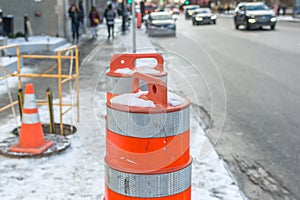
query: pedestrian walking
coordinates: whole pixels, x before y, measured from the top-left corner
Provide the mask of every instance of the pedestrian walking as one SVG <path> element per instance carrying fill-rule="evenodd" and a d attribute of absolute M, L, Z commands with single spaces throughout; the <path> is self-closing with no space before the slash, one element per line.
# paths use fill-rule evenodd
<path fill-rule="evenodd" d="M 90 24 L 92 31 L 92 37 L 95 38 L 97 37 L 97 27 L 100 22 L 100 17 L 98 12 L 95 6 L 92 6 L 91 10 L 89 14 Z"/>
<path fill-rule="evenodd" d="M 78 8 L 80 12 L 79 19 L 80 26 L 83 32 L 84 33 L 85 33 L 84 18 L 85 14 L 83 5 L 83 1 L 79 1 Z"/>
<path fill-rule="evenodd" d="M 105 8 L 104 16 L 106 19 L 107 28 L 108 32 L 108 37 L 109 39 L 111 35 L 114 39 L 114 20 L 116 16 L 116 14 L 114 10 L 113 11 L 112 6 L 110 3 L 106 9 Z"/>
<path fill-rule="evenodd" d="M 72 4 L 68 12 L 69 16 L 71 19 L 71 23 L 73 43 L 74 44 L 79 42 L 79 34 L 80 18 L 80 11 L 76 6 L 75 4 Z"/>
<path fill-rule="evenodd" d="M 140 1 L 140 11 L 142 15 L 142 21 L 143 23 L 143 19 L 145 14 L 145 4 L 144 0 Z"/>

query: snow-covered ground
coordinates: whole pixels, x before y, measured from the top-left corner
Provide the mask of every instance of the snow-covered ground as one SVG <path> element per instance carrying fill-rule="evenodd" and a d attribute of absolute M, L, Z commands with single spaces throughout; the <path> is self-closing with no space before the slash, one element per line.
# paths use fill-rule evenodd
<path fill-rule="evenodd" d="M 27 41 L 22 37 L 12 39 L 8 38 L 7 40 L 7 44 L 10 45 L 14 44 L 23 45 L 27 45 L 31 46 L 37 44 L 41 44 L 39 45 L 46 44 L 54 44 L 59 43 L 65 41 L 65 39 L 63 38 L 47 36 L 46 35 L 44 36 L 32 36 L 28 37 L 28 41 Z"/>
<path fill-rule="evenodd" d="M 6 40 L 6 44 L 9 45 L 18 45 L 20 48 L 21 53 L 25 53 L 27 54 L 32 52 L 45 51 L 58 51 L 62 46 L 66 48 L 70 46 L 67 42 L 65 38 L 55 37 L 44 35 L 40 36 L 32 36 L 28 37 L 28 41 L 24 40 L 26 39 L 22 37 L 14 38 L 5 38 Z M 10 49 L 6 49 L 7 56 L 8 55 L 16 55 L 16 49 L 14 48 L 8 48 Z"/>
<path fill-rule="evenodd" d="M 1 199 L 98 199 L 102 199 L 104 190 L 103 174 L 104 176 L 103 158 L 105 154 L 105 142 L 104 140 L 98 145 L 99 151 L 94 153 L 88 145 L 95 146 L 95 140 L 91 138 L 89 140 L 85 138 L 84 133 L 79 132 L 69 137 L 71 143 L 71 147 L 61 154 L 49 157 L 38 159 L 13 159 L 0 156 L 0 171 L 1 175 L 0 184 Z M 228 171 L 224 163 L 213 150 L 206 156 L 201 155 L 203 148 L 211 148 L 210 144 L 199 124 L 198 120 L 192 112 L 191 119 L 191 132 L 192 134 L 191 153 L 193 157 L 192 180 L 192 200 L 207 200 L 220 199 L 237 200 L 244 199 L 238 187 Z M 104 123 L 105 107 L 104 109 L 105 94 L 103 93 L 95 96 L 95 112 L 95 116 L 98 117 L 99 125 L 95 124 L 95 129 L 98 130 L 97 134 L 104 139 L 105 130 Z M 12 119 L 1 123 L 0 128 L 0 140 L 11 136 L 10 132 L 16 125 L 16 120 Z M 41 117 L 41 121 L 47 123 L 48 119 L 47 107 L 39 107 L 39 112 Z M 64 119 L 69 123 L 74 123 L 74 118 L 71 111 Z M 69 102 L 71 98 L 67 96 L 63 99 Z"/>
<path fill-rule="evenodd" d="M 47 199 L 52 200 L 71 199 L 86 200 L 103 199 L 104 193 L 104 174 L 105 138 L 105 92 L 93 91 L 93 95 L 89 91 L 81 90 L 81 95 L 80 100 L 81 104 L 81 120 L 79 124 L 75 122 L 75 109 L 64 117 L 64 123 L 74 124 L 79 129 L 77 133 L 68 137 L 71 141 L 71 147 L 59 154 L 49 157 L 37 159 L 13 159 L 0 156 L 0 189 L 1 199 L 10 200 L 18 200 Z M 190 148 L 193 159 L 192 170 L 192 200 L 213 200 L 217 199 L 230 200 L 240 200 L 245 199 L 223 161 L 214 150 L 199 123 L 199 119 L 195 113 L 191 109 L 191 122 L 190 126 L 191 138 L 191 144 Z M 11 116 L 6 119 L 0 120 L 0 140 L 12 136 L 10 133 L 16 126 L 20 124 L 19 119 L 15 119 Z M 42 122 L 48 123 L 48 108 L 45 106 L 39 108 L 39 112 Z M 174 87 L 174 81 L 168 76 L 169 84 Z M 72 98 L 66 95 L 64 100 L 70 102 Z M 56 122 L 58 122 L 58 116 L 56 115 Z"/>
<path fill-rule="evenodd" d="M 17 88 L 18 83 L 18 79 L 15 75 L 15 77 L 10 77 L 6 79 L 0 80 L 0 94 L 4 94 L 8 92 L 9 90 L 13 88 Z M 29 74 L 34 72 L 34 70 L 32 68 L 25 66 L 24 65 L 21 69 L 21 73 L 24 74 Z M 2 68 L 0 68 L 0 77 L 5 76 L 11 73 L 15 73 Z M 28 80 L 28 78 L 23 78 L 24 81 Z"/>

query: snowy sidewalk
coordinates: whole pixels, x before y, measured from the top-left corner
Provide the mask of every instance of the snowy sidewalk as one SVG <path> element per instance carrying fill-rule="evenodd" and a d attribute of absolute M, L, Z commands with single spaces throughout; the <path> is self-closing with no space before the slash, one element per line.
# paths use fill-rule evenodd
<path fill-rule="evenodd" d="M 87 88 L 81 91 L 82 97 L 89 102 L 84 104 L 83 102 L 84 108 L 81 107 L 81 115 L 89 117 L 83 117 L 84 123 L 82 121 L 78 126 L 79 133 L 82 141 L 85 147 L 102 164 L 104 156 L 105 149 L 102 143 L 99 145 L 93 145 L 92 140 L 100 141 L 104 141 L 105 123 L 104 117 L 105 115 L 105 89 L 106 87 L 104 69 L 98 68 L 98 73 L 94 71 L 95 67 L 99 64 L 96 60 L 103 60 L 101 65 L 107 67 L 109 63 L 110 56 L 115 53 L 127 53 L 132 51 L 132 36 L 130 32 L 129 34 L 122 36 L 117 35 L 115 40 L 104 41 L 102 45 L 98 48 L 93 50 L 92 55 L 87 58 L 83 64 L 82 69 L 83 79 L 89 77 L 88 85 L 97 85 L 95 89 L 91 88 Z M 226 167 L 226 164 L 219 157 L 212 147 L 199 124 L 199 119 L 192 111 L 191 120 L 191 153 L 193 157 L 192 188 L 192 200 L 210 200 L 217 199 L 240 200 L 245 199 L 232 176 Z M 143 29 L 137 29 L 137 52 L 140 53 L 155 52 L 155 49 L 151 43 L 150 40 Z M 94 105 L 94 113 L 97 120 L 93 123 L 98 123 L 100 127 L 100 132 L 93 127 L 89 126 L 94 117 L 90 110 L 91 105 Z M 168 83 L 171 89 L 176 87 L 174 77 L 168 76 Z M 208 149 L 212 149 L 208 155 L 204 157 L 202 153 L 210 150 Z M 100 58 L 96 56 L 97 54 L 101 54 Z M 97 80 L 95 73 L 99 74 Z M 90 133 L 92 138 L 88 137 Z"/>
<path fill-rule="evenodd" d="M 38 199 L 81 199 L 86 200 L 103 199 L 104 193 L 104 169 L 103 162 L 105 154 L 105 91 L 106 87 L 105 82 L 105 72 L 109 64 L 110 57 L 116 53 L 122 53 L 130 51 L 131 47 L 131 32 L 124 36 L 116 35 L 115 40 L 98 40 L 99 45 L 95 47 L 87 57 L 82 62 L 80 73 L 80 112 L 81 116 L 80 121 L 76 126 L 78 131 L 75 135 L 69 136 L 71 141 L 71 147 L 61 154 L 50 157 L 39 159 L 12 159 L 0 156 L 0 171 L 1 175 L 0 184 L 0 188 L 1 198 L 9 200 Z M 191 151 L 193 158 L 192 183 L 192 200 L 213 200 L 217 199 L 230 200 L 242 200 L 244 198 L 231 174 L 226 168 L 225 162 L 221 159 L 213 149 L 205 158 L 201 153 L 206 149 L 211 147 L 209 141 L 200 126 L 198 117 L 191 111 L 191 132 L 192 136 Z M 144 48 L 142 52 L 149 52 L 154 49 L 149 39 L 143 30 L 137 30 L 138 45 L 138 49 Z M 16 126 L 14 119 L 8 120 L 1 119 L 0 122 L 0 140 L 7 137 L 11 136 L 10 132 L 12 128 Z M 43 122 L 47 122 L 47 106 L 39 109 L 40 114 Z M 175 77 L 168 77 L 168 85 L 173 88 L 177 86 L 174 81 Z M 65 119 L 68 123 L 74 123 L 73 115 L 67 115 Z"/>

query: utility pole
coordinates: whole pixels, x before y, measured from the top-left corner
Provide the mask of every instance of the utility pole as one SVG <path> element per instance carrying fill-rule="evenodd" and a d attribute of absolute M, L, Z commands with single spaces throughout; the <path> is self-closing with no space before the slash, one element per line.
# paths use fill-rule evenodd
<path fill-rule="evenodd" d="M 122 10 L 122 34 L 125 34 L 127 27 L 126 29 L 127 15 L 127 4 L 126 0 L 122 0 L 122 8 L 121 6 Z"/>
<path fill-rule="evenodd" d="M 27 23 L 28 25 L 27 21 L 28 23 L 28 16 L 26 15 L 24 15 L 24 35 L 25 41 L 28 41 L 29 31 L 28 33 L 28 28 Z"/>
<path fill-rule="evenodd" d="M 133 44 L 133 53 L 136 53 L 136 15 L 135 4 L 135 0 L 132 0 L 132 38 L 133 42 L 132 40 Z"/>

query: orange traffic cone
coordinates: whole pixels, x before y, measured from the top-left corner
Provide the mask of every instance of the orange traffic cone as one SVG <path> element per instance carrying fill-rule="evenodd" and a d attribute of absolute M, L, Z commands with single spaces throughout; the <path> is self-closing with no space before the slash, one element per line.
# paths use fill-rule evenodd
<path fill-rule="evenodd" d="M 10 149 L 11 152 L 18 152 L 36 154 L 40 154 L 47 150 L 47 149 L 53 145 L 53 141 L 45 141 L 42 126 L 40 121 L 37 107 L 33 84 L 26 84 L 25 88 L 24 101 L 21 130 L 20 133 L 19 143 L 12 146 Z"/>

